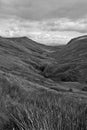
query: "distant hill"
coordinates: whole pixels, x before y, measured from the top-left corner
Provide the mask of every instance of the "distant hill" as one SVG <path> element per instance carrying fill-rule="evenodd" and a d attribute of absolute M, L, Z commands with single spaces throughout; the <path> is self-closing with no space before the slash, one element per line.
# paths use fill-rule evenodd
<path fill-rule="evenodd" d="M 66 81 L 85 82 L 86 84 L 87 80 L 87 36 L 83 36 L 81 37 L 75 38 L 71 40 L 68 44 L 64 46 L 59 50 L 57 52 L 57 50 L 51 54 L 51 58 L 52 57 L 55 59 L 56 63 L 54 63 L 49 66 L 45 69 L 45 71 L 44 75 L 56 81 L 61 81 L 68 82 Z"/>

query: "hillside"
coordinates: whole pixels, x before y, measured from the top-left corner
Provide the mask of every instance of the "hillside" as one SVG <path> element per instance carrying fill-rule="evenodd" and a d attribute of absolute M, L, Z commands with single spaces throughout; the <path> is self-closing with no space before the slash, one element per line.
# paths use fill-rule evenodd
<path fill-rule="evenodd" d="M 0 130 L 87 130 L 87 121 L 86 123 L 87 116 L 87 89 L 86 82 L 87 76 L 86 72 L 87 66 L 86 55 L 87 45 L 86 40 L 86 36 L 80 39 L 79 38 L 71 40 L 67 45 L 61 46 L 57 46 L 55 47 L 42 45 L 26 37 L 12 38 L 6 38 L 0 37 Z"/>
<path fill-rule="evenodd" d="M 71 40 L 68 44 L 64 46 L 59 50 L 57 51 L 52 53 L 51 56 L 52 57 L 55 59 L 56 63 L 52 64 L 48 67 L 46 69 L 44 75 L 51 78 L 52 79 L 56 81 L 61 81 L 68 82 L 66 81 L 74 82 L 87 83 L 87 36 L 81 36 L 83 37 L 79 37 Z"/>

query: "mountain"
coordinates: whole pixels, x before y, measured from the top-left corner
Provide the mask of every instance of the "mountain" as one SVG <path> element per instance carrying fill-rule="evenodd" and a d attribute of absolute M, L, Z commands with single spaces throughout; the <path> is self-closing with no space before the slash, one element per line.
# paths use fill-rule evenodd
<path fill-rule="evenodd" d="M 80 37 L 72 40 L 66 45 L 62 46 L 49 46 L 43 45 L 32 40 L 26 37 L 22 37 L 8 38 L 0 37 L 0 130 L 64 130 L 78 130 L 82 129 L 86 130 L 87 126 L 86 117 L 87 119 L 87 87 L 86 82 L 87 84 L 86 63 L 87 63 L 86 58 L 87 36 Z"/>
<path fill-rule="evenodd" d="M 57 52 L 57 50 L 51 54 L 51 58 L 52 56 L 55 60 L 57 62 L 50 65 L 50 66 L 45 69 L 44 75 L 47 77 L 59 82 L 60 81 L 68 82 L 69 81 L 74 82 L 87 83 L 87 36 L 83 36 L 81 37 L 75 38 L 71 40 L 68 44 L 64 46 L 59 50 Z"/>

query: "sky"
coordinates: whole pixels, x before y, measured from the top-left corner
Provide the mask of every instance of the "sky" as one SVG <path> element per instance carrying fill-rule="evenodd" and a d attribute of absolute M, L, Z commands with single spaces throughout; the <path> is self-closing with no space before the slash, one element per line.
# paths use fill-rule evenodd
<path fill-rule="evenodd" d="M 26 36 L 36 41 L 41 43 L 53 45 L 58 44 L 66 44 L 70 39 L 78 36 L 85 35 L 87 34 L 87 0 L 0 0 L 0 35 L 2 36 L 11 37 Z"/>

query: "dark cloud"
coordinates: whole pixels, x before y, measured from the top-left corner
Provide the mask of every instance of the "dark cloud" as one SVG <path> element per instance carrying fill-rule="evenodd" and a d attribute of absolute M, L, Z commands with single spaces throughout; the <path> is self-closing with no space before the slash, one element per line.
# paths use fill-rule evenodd
<path fill-rule="evenodd" d="M 85 0 L 81 1 L 78 1 L 74 3 L 70 4 L 66 5 L 68 6 L 60 7 L 60 9 L 56 9 L 56 10 L 49 12 L 51 13 L 47 15 L 47 17 L 51 17 L 49 18 L 56 17 L 61 17 L 59 18 L 64 17 L 65 17 L 73 19 L 84 18 L 82 17 L 87 16 L 87 1 Z"/>
<path fill-rule="evenodd" d="M 50 4 L 49 1 L 49 0 L 48 1 L 44 0 L 45 1 L 41 0 L 36 0 L 38 1 L 34 0 L 7 0 L 9 1 L 5 0 L 1 0 L 0 2 L 1 2 L 0 14 L 6 15 L 10 14 L 8 15 L 15 15 L 23 18 L 36 19 L 43 18 L 45 14 L 51 11 L 53 7 L 52 8 L 52 3 L 53 1 L 51 0 Z"/>
<path fill-rule="evenodd" d="M 86 15 L 87 10 L 86 6 L 87 8 L 87 0 L 82 0 L 84 1 L 80 0 L 0 0 L 0 15 L 4 15 L 2 16 L 9 15 L 15 15 L 19 17 L 30 19 L 44 19 L 50 17 L 50 18 L 57 17 L 74 17 L 72 18 L 81 17 L 82 15 Z"/>

